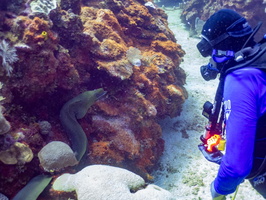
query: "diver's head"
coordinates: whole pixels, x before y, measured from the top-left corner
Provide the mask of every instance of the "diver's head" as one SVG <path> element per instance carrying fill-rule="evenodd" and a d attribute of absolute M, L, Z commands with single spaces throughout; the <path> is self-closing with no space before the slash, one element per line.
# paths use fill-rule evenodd
<path fill-rule="evenodd" d="M 214 50 L 229 51 L 236 52 L 240 50 L 253 32 L 252 28 L 249 25 L 246 19 L 233 10 L 227 9 L 221 9 L 215 13 L 208 19 L 204 25 L 201 33 L 202 37 L 201 41 L 197 44 L 197 48 L 203 57 L 211 56 Z M 252 40 L 253 42 L 253 37 Z"/>

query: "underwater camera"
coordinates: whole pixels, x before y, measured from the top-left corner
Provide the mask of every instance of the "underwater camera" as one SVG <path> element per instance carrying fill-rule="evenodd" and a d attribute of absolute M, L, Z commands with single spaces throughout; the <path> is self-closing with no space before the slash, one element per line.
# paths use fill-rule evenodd
<path fill-rule="evenodd" d="M 222 136 L 222 130 L 217 126 L 213 129 L 212 125 L 211 120 L 213 105 L 211 102 L 208 101 L 204 103 L 202 115 L 206 117 L 209 121 L 208 125 L 205 128 L 205 134 L 200 136 L 200 139 L 202 143 L 198 145 L 199 150 L 201 151 L 203 155 L 208 161 L 220 164 L 223 153 L 220 151 L 223 151 L 225 147 L 225 141 L 223 137 Z"/>
<path fill-rule="evenodd" d="M 205 80 L 207 81 L 216 79 L 217 75 L 218 75 L 219 71 L 214 65 L 215 64 L 209 63 L 206 65 L 204 65 L 200 67 L 200 71 L 202 76 L 204 79 Z"/>

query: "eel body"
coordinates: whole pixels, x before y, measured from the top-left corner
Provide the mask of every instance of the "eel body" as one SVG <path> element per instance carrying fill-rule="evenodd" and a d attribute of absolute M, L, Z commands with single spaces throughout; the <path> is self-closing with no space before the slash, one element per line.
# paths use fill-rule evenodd
<path fill-rule="evenodd" d="M 43 191 L 45 189 L 52 179 L 52 176 L 44 175 L 39 175 L 30 180 L 30 181 L 24 188 L 17 193 L 17 195 L 11 200 L 36 200 L 38 197 Z"/>
<path fill-rule="evenodd" d="M 77 96 L 65 103 L 60 112 L 60 120 L 63 127 L 67 135 L 71 142 L 71 147 L 75 154 L 78 161 L 80 161 L 86 151 L 88 143 L 87 138 L 85 133 L 80 125 L 77 120 L 83 118 L 87 112 L 88 109 L 100 98 L 107 93 L 101 88 L 90 91 L 87 91 Z"/>

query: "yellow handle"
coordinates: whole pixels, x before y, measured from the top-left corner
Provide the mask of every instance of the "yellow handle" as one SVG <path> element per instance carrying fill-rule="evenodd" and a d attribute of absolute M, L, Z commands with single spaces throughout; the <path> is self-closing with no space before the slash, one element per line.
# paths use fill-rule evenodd
<path fill-rule="evenodd" d="M 218 146 L 218 150 L 222 151 L 226 150 L 225 149 L 226 140 L 225 139 L 221 139 Z"/>

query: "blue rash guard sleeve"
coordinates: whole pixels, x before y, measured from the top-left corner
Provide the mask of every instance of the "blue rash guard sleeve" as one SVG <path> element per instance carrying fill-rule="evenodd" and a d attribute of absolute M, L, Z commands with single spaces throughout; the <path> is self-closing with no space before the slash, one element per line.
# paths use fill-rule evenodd
<path fill-rule="evenodd" d="M 223 158 L 216 178 L 214 181 L 214 187 L 216 192 L 225 195 L 235 192 L 236 188 L 245 178 L 250 172 L 252 168 L 254 145 L 256 133 L 256 126 L 258 118 L 266 111 L 266 77 L 265 73 L 257 69 L 251 68 L 245 68 L 234 71 L 225 78 L 224 95 L 224 101 L 226 125 L 226 152 Z"/>

